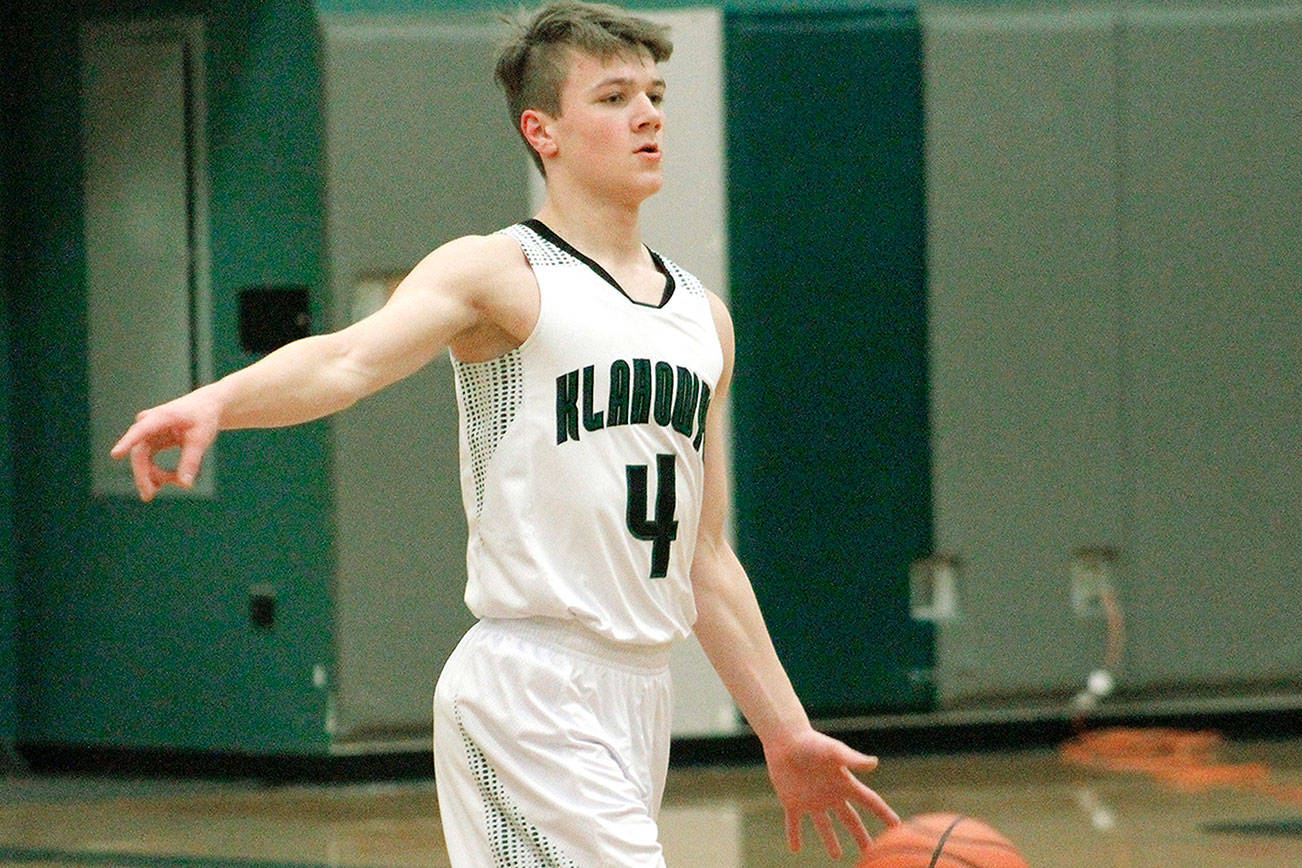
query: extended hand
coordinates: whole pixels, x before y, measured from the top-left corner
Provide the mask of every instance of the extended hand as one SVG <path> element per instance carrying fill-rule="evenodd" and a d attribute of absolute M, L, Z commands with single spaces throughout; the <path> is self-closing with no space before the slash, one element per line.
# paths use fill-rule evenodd
<path fill-rule="evenodd" d="M 855 772 L 870 772 L 877 768 L 878 759 L 857 752 L 841 742 L 812 729 L 789 741 L 764 748 L 770 779 L 784 808 L 788 843 L 793 853 L 801 848 L 801 828 L 803 817 L 808 813 L 831 858 L 840 858 L 843 852 L 831 817 L 836 816 L 862 851 L 871 844 L 871 837 L 856 807 L 866 807 L 887 825 L 897 825 L 900 821 L 899 817 L 880 796 L 856 777 Z"/>
<path fill-rule="evenodd" d="M 165 484 L 174 484 L 184 488 L 191 488 L 199 471 L 204 454 L 216 438 L 218 431 L 217 414 L 189 396 L 142 412 L 110 452 L 113 459 L 120 459 L 129 454 L 135 485 L 142 500 L 148 503 Z M 156 455 L 178 446 L 181 452 L 175 471 L 157 464 Z"/>

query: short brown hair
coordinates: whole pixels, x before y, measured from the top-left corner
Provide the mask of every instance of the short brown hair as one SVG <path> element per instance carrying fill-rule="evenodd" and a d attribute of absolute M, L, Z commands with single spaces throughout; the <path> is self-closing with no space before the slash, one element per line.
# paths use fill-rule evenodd
<path fill-rule="evenodd" d="M 560 94 L 568 68 L 567 50 L 576 50 L 605 60 L 624 52 L 646 50 L 657 63 L 667 60 L 673 51 L 668 27 L 640 18 L 612 5 L 564 0 L 556 0 L 543 6 L 531 16 L 510 21 L 514 28 L 499 50 L 494 76 L 504 89 L 512 122 L 518 133 L 521 114 L 530 107 L 558 116 L 560 112 Z M 529 146 L 529 152 L 541 171 L 543 167 L 540 156 Z"/>

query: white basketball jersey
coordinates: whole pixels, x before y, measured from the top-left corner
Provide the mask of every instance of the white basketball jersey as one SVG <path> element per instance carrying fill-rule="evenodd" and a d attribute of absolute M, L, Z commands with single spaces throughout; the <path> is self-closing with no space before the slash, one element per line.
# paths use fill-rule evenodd
<path fill-rule="evenodd" d="M 520 347 L 490 362 L 454 363 L 460 416 L 462 493 L 469 525 L 467 605 L 478 618 L 546 617 L 573 620 L 616 643 L 661 644 L 688 635 L 697 615 L 689 578 L 703 498 L 703 447 L 707 410 L 722 370 L 722 353 L 708 298 L 699 281 L 669 261 L 651 254 L 666 279 L 665 298 L 659 306 L 633 302 L 604 270 L 535 220 L 501 230 L 519 242 L 540 286 L 540 312 L 534 331 Z"/>

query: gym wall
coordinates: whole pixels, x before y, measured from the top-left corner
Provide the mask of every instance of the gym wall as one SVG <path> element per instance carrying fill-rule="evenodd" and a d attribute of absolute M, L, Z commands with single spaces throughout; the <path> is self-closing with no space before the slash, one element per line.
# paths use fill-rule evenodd
<path fill-rule="evenodd" d="M 481 19 L 459 22 L 428 18 L 400 23 L 363 16 L 322 16 L 330 327 L 343 327 L 382 305 L 392 284 L 434 247 L 467 233 L 486 234 L 518 220 L 527 210 L 526 158 L 505 122 L 491 85 L 494 30 Z M 449 358 L 445 353 L 410 378 L 332 419 L 336 573 L 335 590 L 337 660 L 335 738 L 350 743 L 407 739 L 422 745 L 428 741 L 431 696 L 441 666 L 473 619 L 464 606 L 466 526 L 460 492 L 456 396 Z"/>
<path fill-rule="evenodd" d="M 1022 707 L 1056 715 L 1102 656 L 1104 622 L 1096 609 L 1075 614 L 1069 590 L 1073 551 L 1090 545 L 1118 551 L 1112 579 L 1129 621 L 1121 687 L 1148 697 L 1211 694 L 1222 706 L 1297 690 L 1302 658 L 1291 615 L 1298 610 L 1299 478 L 1299 158 L 1301 4 L 737 2 L 722 8 L 725 139 L 706 160 L 726 167 L 726 216 L 691 235 L 727 243 L 706 259 L 731 299 L 741 345 L 734 407 L 737 538 L 792 676 L 818 716 Z M 3 131 L 6 271 L 0 273 L 0 591 L 13 593 L 16 615 L 0 609 L 0 738 L 6 701 L 18 743 L 318 755 L 416 733 L 427 715 L 431 675 L 465 617 L 458 599 L 462 520 L 445 493 L 423 502 L 457 527 L 409 526 L 400 561 L 383 566 L 401 584 L 368 583 L 393 504 L 367 499 L 368 474 L 401 475 L 365 461 L 365 439 L 420 407 L 450 426 L 446 368 L 331 423 L 224 436 L 213 457 L 212 494 L 141 505 L 126 496 L 93 495 L 78 31 L 84 18 L 195 16 L 204 22 L 213 374 L 221 376 L 258 358 L 240 347 L 239 306 L 244 290 L 306 287 L 313 330 L 346 323 L 364 277 L 401 271 L 446 236 L 516 219 L 526 192 L 504 187 L 463 214 L 464 188 L 426 189 L 422 163 L 459 158 L 437 134 L 390 176 L 343 168 L 350 150 L 383 147 L 385 128 L 357 124 L 424 93 L 341 76 L 339 60 L 364 53 L 329 22 L 492 6 L 412 0 L 36 3 L 12 9 Z M 911 562 L 935 552 L 958 558 L 958 618 L 932 625 L 909 617 Z M 485 172 L 528 170 L 506 128 L 483 142 Z M 446 464 L 445 435 L 425 430 L 393 455 Z M 691 663 L 679 687 L 712 708 L 718 683 Z M 465 53 L 456 53 L 456 83 L 498 105 Z M 384 63 L 420 70 L 428 49 L 396 38 L 403 48 Z M 472 116 L 479 107 L 436 89 L 430 98 Z M 691 733 L 729 732 L 736 721 L 701 718 Z M 406 223 L 378 225 L 392 198 Z M 435 533 L 448 539 L 436 557 L 422 541 Z M 434 477 L 405 481 L 421 499 Z M 690 14 L 692 3 L 645 6 Z M 16 660 L 5 682 L 5 642 Z"/>
<path fill-rule="evenodd" d="M 813 715 L 829 716 L 926 709 L 933 704 L 932 626 L 909 618 L 909 564 L 931 552 L 930 464 L 927 413 L 925 237 L 920 29 L 913 10 L 896 9 L 732 14 L 727 29 L 730 281 L 738 349 L 734 390 L 737 545 L 794 685 Z"/>
<path fill-rule="evenodd" d="M 12 90 L 4 87 L 0 92 L 0 741 L 12 743 L 17 735 L 16 692 L 17 666 L 16 654 L 15 559 L 13 524 L 14 502 L 12 462 L 12 424 L 10 407 L 13 382 L 9 359 L 11 345 L 9 323 L 10 264 L 13 260 L 10 215 L 11 140 L 13 131 Z M 5 39 L 0 46 L 0 81 L 11 81 L 14 58 L 11 40 Z M 11 9 L 7 6 L 0 10 L 0 34 L 11 33 Z"/>
<path fill-rule="evenodd" d="M 1289 701 L 1302 674 L 1295 614 L 1302 606 L 1295 554 L 1301 546 L 1299 473 L 1302 254 L 1296 242 L 1302 220 L 1302 95 L 1292 83 L 1302 79 L 1302 4 L 1103 4 L 931 4 L 922 11 L 927 96 L 928 288 L 936 547 L 961 558 L 960 619 L 941 625 L 937 649 L 941 705 L 996 705 L 1068 697 L 1103 660 L 1106 628 L 1101 608 L 1073 611 L 1069 581 L 1079 548 L 1113 548 L 1112 582 L 1125 616 L 1127 642 L 1118 678 L 1121 692 L 1139 700 Z"/>
<path fill-rule="evenodd" d="M 313 288 L 315 322 L 321 323 L 323 204 L 315 17 L 308 3 L 30 3 L 18 10 L 17 86 L 21 123 L 15 124 L 10 192 L 18 262 L 9 291 L 15 386 L 13 394 L 14 488 L 25 493 L 16 508 L 18 623 L 18 739 L 21 743 L 299 753 L 324 751 L 328 677 L 332 664 L 330 445 L 325 426 L 231 434 L 219 446 L 208 469 L 216 478 L 211 496 L 170 497 L 146 507 L 127 495 L 92 495 L 88 377 L 79 29 L 83 19 L 199 16 L 204 20 L 214 374 L 221 376 L 257 358 L 241 349 L 237 320 L 239 293 L 249 287 L 299 285 Z M 276 622 L 269 630 L 250 622 L 250 589 L 275 597 Z"/>

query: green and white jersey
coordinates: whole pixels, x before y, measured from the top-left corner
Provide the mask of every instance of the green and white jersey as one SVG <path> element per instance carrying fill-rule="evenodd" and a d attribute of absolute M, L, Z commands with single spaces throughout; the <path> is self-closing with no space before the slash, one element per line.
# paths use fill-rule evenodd
<path fill-rule="evenodd" d="M 707 294 L 697 279 L 668 260 L 651 253 L 667 284 L 662 302 L 653 306 L 632 301 L 602 268 L 535 220 L 501 230 L 519 242 L 540 286 L 540 313 L 534 330 L 519 348 L 485 363 L 454 362 L 460 417 L 462 495 L 469 524 L 467 605 L 479 619 L 546 618 L 573 620 L 605 638 L 621 643 L 658 644 L 689 635 L 696 614 L 689 576 L 702 506 L 704 476 L 702 456 L 707 411 L 724 362 Z"/>

